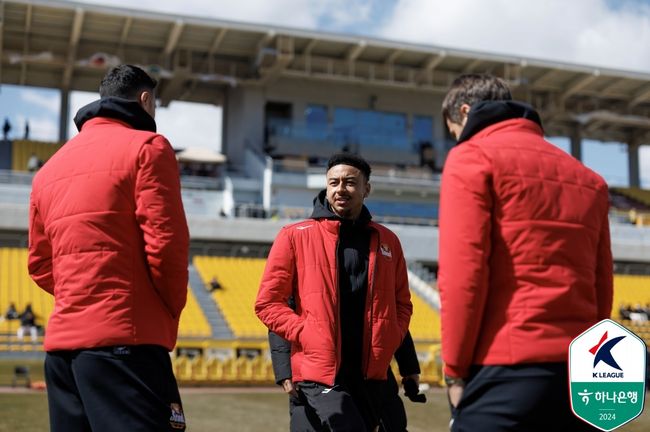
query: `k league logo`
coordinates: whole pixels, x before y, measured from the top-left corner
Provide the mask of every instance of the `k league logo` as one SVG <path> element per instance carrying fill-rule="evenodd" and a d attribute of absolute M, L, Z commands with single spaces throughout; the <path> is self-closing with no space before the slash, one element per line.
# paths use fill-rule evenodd
<path fill-rule="evenodd" d="M 571 407 L 574 414 L 586 422 L 603 431 L 611 431 L 634 419 L 642 413 L 645 393 L 646 353 L 645 343 L 626 327 L 608 319 L 598 323 L 574 339 L 569 346 L 569 373 L 571 400 Z"/>
<path fill-rule="evenodd" d="M 589 349 L 589 352 L 594 355 L 594 360 L 593 365 L 594 369 L 601 362 L 621 372 L 619 373 L 597 372 L 593 372 L 593 378 L 623 378 L 624 376 L 623 370 L 616 361 L 613 356 L 612 351 L 613 348 L 627 336 L 624 335 L 615 337 L 607 341 L 608 335 L 608 331 L 605 331 L 597 345 L 596 345 Z"/>

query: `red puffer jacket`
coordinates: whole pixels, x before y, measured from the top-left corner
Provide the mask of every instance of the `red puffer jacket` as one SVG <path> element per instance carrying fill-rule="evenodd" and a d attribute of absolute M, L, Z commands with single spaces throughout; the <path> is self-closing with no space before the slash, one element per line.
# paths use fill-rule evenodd
<path fill-rule="evenodd" d="M 282 229 L 276 238 L 268 258 L 255 305 L 256 314 L 267 327 L 292 343 L 291 367 L 294 381 L 312 381 L 333 386 L 341 358 L 336 252 L 340 221 L 325 219 L 313 219 L 288 226 Z M 406 267 L 399 239 L 389 229 L 370 221 L 371 234 L 363 352 L 365 379 L 386 379 L 388 364 L 407 332 L 412 312 Z M 296 299 L 296 308 L 295 312 L 286 304 L 291 294 Z"/>
<path fill-rule="evenodd" d="M 513 102 L 481 105 L 475 115 L 480 116 L 483 107 L 483 123 L 469 140 L 461 143 L 450 152 L 444 168 L 441 191 L 440 224 L 439 284 L 442 308 L 442 347 L 446 374 L 457 377 L 466 377 L 470 365 L 506 365 L 537 362 L 561 362 L 567 359 L 568 346 L 572 339 L 597 321 L 609 317 L 612 305 L 612 264 L 608 218 L 608 187 L 601 177 L 561 150 L 544 140 L 540 124 L 523 117 L 531 114 Z M 515 118 L 489 123 L 490 110 L 512 113 Z"/>
<path fill-rule="evenodd" d="M 155 344 L 172 350 L 176 342 L 179 318 L 187 293 L 189 236 L 181 199 L 178 169 L 173 150 L 165 138 L 149 130 L 134 129 L 128 122 L 138 124 L 145 111 L 119 100 L 112 107 L 110 98 L 90 105 L 80 133 L 64 145 L 34 177 L 30 207 L 29 272 L 36 283 L 55 297 L 55 306 L 47 327 L 45 351 L 69 350 L 117 345 Z M 111 112 L 125 107 L 136 113 L 131 117 Z M 120 120 L 105 116 L 115 114 Z"/>

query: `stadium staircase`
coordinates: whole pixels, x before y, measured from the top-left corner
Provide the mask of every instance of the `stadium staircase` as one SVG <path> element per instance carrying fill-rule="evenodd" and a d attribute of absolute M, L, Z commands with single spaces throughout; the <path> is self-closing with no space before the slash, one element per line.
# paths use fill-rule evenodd
<path fill-rule="evenodd" d="M 436 288 L 435 289 L 436 283 L 435 275 L 432 273 L 419 263 L 415 262 L 407 263 L 409 283 L 411 290 L 415 291 L 429 306 L 439 312 L 440 310 L 440 301 L 439 294 Z"/>
<path fill-rule="evenodd" d="M 235 338 L 240 339 L 248 339 L 267 340 L 267 329 L 257 318 L 254 313 L 254 304 L 266 260 L 259 258 L 228 257 L 218 256 L 194 256 L 193 263 L 203 282 L 203 286 L 207 286 L 213 277 L 217 277 L 222 288 L 212 292 L 211 296 L 222 312 L 232 331 Z"/>
<path fill-rule="evenodd" d="M 190 264 L 189 269 L 189 282 L 193 292 L 211 328 L 212 337 L 216 339 L 231 339 L 235 336 L 225 320 L 217 304 L 213 301 L 212 297 L 206 288 L 206 286 L 194 265 Z"/>
<path fill-rule="evenodd" d="M 413 313 L 409 328 L 412 336 L 415 341 L 426 342 L 439 342 L 441 337 L 440 328 L 439 299 L 437 291 L 430 285 L 409 269 L 408 272 L 409 285 L 411 292 L 411 299 L 413 306 Z"/>

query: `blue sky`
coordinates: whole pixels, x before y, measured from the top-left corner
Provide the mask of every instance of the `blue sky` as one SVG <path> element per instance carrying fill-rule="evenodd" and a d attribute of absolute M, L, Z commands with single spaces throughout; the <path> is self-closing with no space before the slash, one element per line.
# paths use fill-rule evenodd
<path fill-rule="evenodd" d="M 198 16 L 351 34 L 476 51 L 650 73 L 650 0 L 330 0 L 240 0 L 236 1 L 212 0 L 138 0 L 136 8 L 167 13 Z M 58 136 L 58 115 L 59 97 L 56 91 L 2 85 L 0 89 L 0 116 L 9 117 L 13 125 L 12 136 L 23 137 L 25 119 L 29 118 L 32 139 L 56 140 Z M 193 145 L 220 149 L 220 108 L 175 102 L 167 109 L 159 109 L 157 113 L 158 128 L 178 147 Z M 627 154 L 623 145 L 584 142 L 583 160 L 613 184 L 627 184 Z M 71 101 L 71 113 L 94 99 L 98 95 L 74 92 Z M 650 152 L 642 148 L 641 161 L 643 184 L 650 188 Z M 77 3 L 106 4 L 116 7 L 133 8 L 133 0 L 84 0 Z M 568 140 L 560 138 L 552 140 L 561 147 L 568 148 Z M 189 118 L 193 123 L 192 131 L 185 127 Z M 69 130 L 74 133 L 75 128 L 69 125 Z"/>

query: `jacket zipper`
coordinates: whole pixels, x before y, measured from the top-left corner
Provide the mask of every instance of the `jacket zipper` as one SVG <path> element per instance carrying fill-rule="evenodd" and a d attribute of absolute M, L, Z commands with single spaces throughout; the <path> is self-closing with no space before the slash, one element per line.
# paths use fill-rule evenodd
<path fill-rule="evenodd" d="M 339 358 L 341 354 L 340 337 L 340 322 L 341 318 L 340 309 L 340 293 L 339 272 L 340 266 L 339 259 L 340 237 L 340 224 L 339 227 L 339 232 L 337 237 L 335 253 L 336 253 L 336 260 L 335 258 L 336 269 L 335 276 L 336 280 L 335 284 L 337 303 L 337 314 L 335 344 L 335 350 L 336 354 L 335 361 L 335 371 L 334 382 L 331 384 L 334 385 L 336 381 L 336 375 L 338 375 L 340 360 L 339 362 Z"/>
<path fill-rule="evenodd" d="M 369 286 L 370 312 L 368 326 L 369 324 L 369 337 L 368 341 L 364 374 L 367 381 L 368 377 L 368 373 L 372 343 L 373 325 L 372 321 L 373 317 L 373 297 L 374 283 L 376 274 L 377 260 L 378 256 L 379 240 L 378 243 L 377 249 L 375 252 L 375 258 L 374 265 L 372 269 L 372 277 Z"/>

